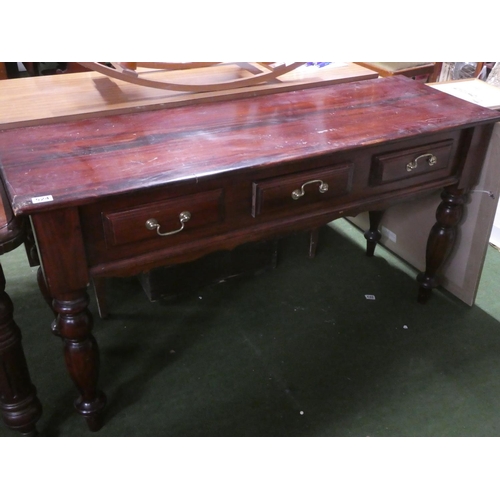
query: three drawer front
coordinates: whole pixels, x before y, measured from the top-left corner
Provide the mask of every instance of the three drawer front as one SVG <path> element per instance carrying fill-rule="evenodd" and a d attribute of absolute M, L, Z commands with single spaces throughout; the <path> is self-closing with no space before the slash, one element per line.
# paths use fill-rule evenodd
<path fill-rule="evenodd" d="M 409 179 L 427 174 L 427 177 L 438 177 L 442 175 L 446 175 L 450 161 L 450 154 L 452 150 L 453 140 L 452 139 L 406 149 L 386 154 L 378 155 L 373 158 L 370 180 L 370 185 L 378 185 L 400 180 Z"/>
<path fill-rule="evenodd" d="M 341 164 L 278 177 L 254 182 L 252 197 L 252 216 L 291 211 L 307 207 L 313 208 L 315 205 L 328 204 L 331 200 L 347 194 L 351 191 L 353 172 L 353 163 L 347 162 Z"/>
<path fill-rule="evenodd" d="M 102 214 L 105 237 L 107 248 L 134 243 L 141 241 L 155 239 L 163 241 L 183 235 L 190 234 L 195 230 L 219 223 L 223 220 L 223 190 L 220 189 L 183 197 L 149 203 L 132 209 L 106 212 Z"/>

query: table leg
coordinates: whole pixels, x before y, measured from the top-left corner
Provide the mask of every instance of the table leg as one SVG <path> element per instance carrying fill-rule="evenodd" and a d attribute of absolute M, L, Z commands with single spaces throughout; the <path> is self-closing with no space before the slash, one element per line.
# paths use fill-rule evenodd
<path fill-rule="evenodd" d="M 365 231 L 364 236 L 367 242 L 366 255 L 372 257 L 374 253 L 376 245 L 381 238 L 381 234 L 378 228 L 380 224 L 384 211 L 369 211 L 369 221 L 370 225 L 368 230 Z"/>
<path fill-rule="evenodd" d="M 99 367 L 99 356 L 97 344 L 93 336 L 84 332 L 92 330 L 92 317 L 87 308 L 88 304 L 88 297 L 86 293 L 82 299 L 74 301 L 54 301 L 50 295 L 43 274 L 39 267 L 37 277 L 40 291 L 56 317 L 52 323 L 51 328 L 53 334 L 63 338 L 65 360 L 71 377 L 80 392 L 80 396 L 75 402 L 76 409 L 86 420 L 91 431 L 98 431 L 102 426 L 102 414 L 106 401 L 105 395 L 96 390 Z M 59 329 L 62 325 L 65 338 Z M 76 334 L 71 328 L 77 328 Z"/>
<path fill-rule="evenodd" d="M 89 281 L 88 268 L 81 229 L 80 216 L 77 207 L 45 212 L 31 216 L 31 221 L 37 244 L 38 256 L 43 269 L 43 276 L 39 278 L 44 296 L 52 298 L 52 309 L 57 316 L 54 330 L 62 338 L 67 369 L 80 394 L 75 403 L 76 409 L 86 420 L 91 431 L 98 431 L 102 425 L 102 416 L 106 401 L 106 397 L 97 387 L 99 368 L 99 353 L 96 341 L 92 334 L 92 316 L 88 309 L 89 299 L 87 293 Z"/>
<path fill-rule="evenodd" d="M 90 431 L 98 431 L 102 426 L 102 415 L 106 402 L 106 396 L 97 387 L 99 368 L 99 352 L 97 343 L 91 332 L 93 323 L 91 314 L 87 307 L 89 302 L 88 295 L 84 289 L 78 293 L 74 293 L 72 297 L 58 298 L 53 299 L 53 308 L 58 313 L 57 322 L 57 332 L 63 338 L 65 360 L 68 371 L 80 394 L 75 403 L 75 408 L 85 418 Z"/>
<path fill-rule="evenodd" d="M 31 381 L 23 349 L 20 329 L 13 319 L 13 305 L 11 299 L 5 291 L 5 277 L 0 264 L 0 408 L 4 422 L 10 428 L 27 436 L 37 435 L 36 424 L 42 413 L 42 407 L 36 395 L 36 389 Z"/>
<path fill-rule="evenodd" d="M 463 215 L 463 207 L 465 199 L 464 190 L 458 189 L 454 187 L 449 187 L 444 189 L 441 195 L 442 200 L 436 212 L 436 222 L 430 232 L 427 244 L 426 255 L 426 269 L 424 273 L 419 273 L 417 280 L 420 285 L 418 296 L 418 302 L 425 303 L 428 299 L 433 289 L 439 285 L 439 278 L 438 273 L 450 255 L 456 239 L 457 231 L 457 227 Z"/>

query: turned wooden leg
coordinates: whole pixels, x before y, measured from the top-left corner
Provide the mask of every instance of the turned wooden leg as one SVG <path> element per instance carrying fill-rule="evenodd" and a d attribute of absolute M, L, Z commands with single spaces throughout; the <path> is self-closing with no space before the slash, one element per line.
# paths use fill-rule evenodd
<path fill-rule="evenodd" d="M 3 420 L 8 427 L 27 436 L 37 435 L 36 424 L 42 413 L 42 407 L 36 395 L 36 389 L 31 381 L 23 349 L 20 330 L 13 318 L 13 307 L 11 299 L 5 291 L 5 277 L 0 264 L 0 409 L 2 413 Z"/>
<path fill-rule="evenodd" d="M 57 297 L 53 301 L 53 308 L 58 313 L 57 322 L 57 331 L 63 340 L 65 360 L 68 371 L 80 394 L 79 398 L 75 402 L 75 408 L 86 420 L 90 431 L 98 431 L 102 426 L 102 415 L 106 402 L 106 396 L 97 389 L 99 366 L 99 353 L 97 343 L 91 332 L 92 328 L 92 317 L 87 307 L 89 302 L 86 290 L 81 291 L 63 299 Z"/>
<path fill-rule="evenodd" d="M 366 255 L 372 257 L 374 253 L 376 245 L 381 238 L 381 234 L 379 230 L 379 226 L 384 212 L 382 211 L 369 211 L 369 221 L 370 225 L 368 230 L 364 232 L 364 236 L 367 242 Z"/>
<path fill-rule="evenodd" d="M 439 285 L 439 278 L 438 273 L 441 268 L 451 253 L 456 239 L 457 230 L 457 226 L 461 219 L 463 214 L 463 207 L 465 199 L 464 191 L 454 188 L 445 188 L 441 195 L 442 201 L 438 207 L 436 214 L 436 222 L 430 232 L 427 244 L 426 255 L 426 268 L 425 272 L 418 275 L 417 280 L 420 285 L 419 289 L 418 300 L 421 303 L 425 303 L 428 299 L 431 293 L 432 289 Z"/>

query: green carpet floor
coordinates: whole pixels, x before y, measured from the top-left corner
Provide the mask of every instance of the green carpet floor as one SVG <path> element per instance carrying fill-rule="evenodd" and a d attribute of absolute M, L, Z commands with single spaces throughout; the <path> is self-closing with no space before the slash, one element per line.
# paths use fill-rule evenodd
<path fill-rule="evenodd" d="M 297 234 L 280 241 L 277 269 L 254 276 L 234 279 L 208 287 L 174 301 L 149 303 L 137 279 L 109 280 L 110 317 L 104 321 L 98 318 L 93 296 L 91 305 L 101 356 L 100 386 L 109 397 L 105 425 L 99 433 L 91 433 L 71 405 L 77 393 L 65 371 L 60 340 L 50 333 L 51 314 L 37 290 L 35 269 L 29 269 L 23 247 L 2 257 L 8 292 L 15 305 L 15 317 L 23 333 L 23 341 L 32 377 L 45 410 L 37 428 L 43 436 L 500 436 L 500 303 L 497 292 L 500 281 L 500 253 L 490 246 L 475 307 L 470 308 L 446 292 L 436 291 L 427 306 L 416 303 L 415 271 L 380 246 L 374 258 L 365 258 L 363 234 L 342 219 L 322 228 L 317 258 L 307 258 L 307 234 Z M 0 436 L 16 436 L 9 429 L 0 425 Z M 376 300 L 366 300 L 366 294 L 374 295 Z"/>

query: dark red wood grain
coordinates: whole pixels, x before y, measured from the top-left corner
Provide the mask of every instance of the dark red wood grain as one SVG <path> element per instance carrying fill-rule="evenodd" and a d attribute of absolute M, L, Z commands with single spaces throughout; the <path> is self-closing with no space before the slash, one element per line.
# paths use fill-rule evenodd
<path fill-rule="evenodd" d="M 494 122 L 500 121 L 500 113 L 469 103 L 403 77 L 381 79 L 165 110 L 126 114 L 67 123 L 0 131 L 0 172 L 7 191 L 7 201 L 16 214 L 29 215 L 43 272 L 39 282 L 56 315 L 55 330 L 62 337 L 67 368 L 80 394 L 75 406 L 94 431 L 100 428 L 106 397 L 98 388 L 99 350 L 92 332 L 92 318 L 88 309 L 87 287 L 92 278 L 133 275 L 156 267 L 190 261 L 214 251 L 231 249 L 248 242 L 271 239 L 290 232 L 315 228 L 339 217 L 370 210 L 370 228 L 365 234 L 371 256 L 380 235 L 378 228 L 385 207 L 444 187 L 442 201 L 428 242 L 426 271 L 418 277 L 422 302 L 439 282 L 438 273 L 454 245 L 467 191 L 479 176 Z M 166 237 L 148 229 L 147 220 L 157 219 L 163 232 L 176 232 Z M 435 155 L 438 162 L 430 164 L 421 159 L 416 170 L 407 166 L 418 157 Z M 188 210 L 193 217 L 181 227 L 179 214 Z M 291 194 L 306 185 L 305 195 L 297 200 Z M 49 196 L 53 200 L 34 204 L 33 198 Z M 321 183 L 329 184 L 328 190 L 319 191 Z"/>
<path fill-rule="evenodd" d="M 321 155 L 326 152 L 346 150 L 391 141 L 498 120 L 499 113 L 466 102 L 404 77 L 393 77 L 218 103 L 202 104 L 182 108 L 145 112 L 84 120 L 70 123 L 0 131 L 0 163 L 8 181 L 7 186 L 15 213 L 30 213 L 41 208 L 32 206 L 31 198 L 51 195 L 55 201 L 44 204 L 43 210 L 64 205 L 88 203 L 99 197 L 175 182 L 196 182 L 198 178 L 252 167 L 255 171 L 270 165 Z"/>

